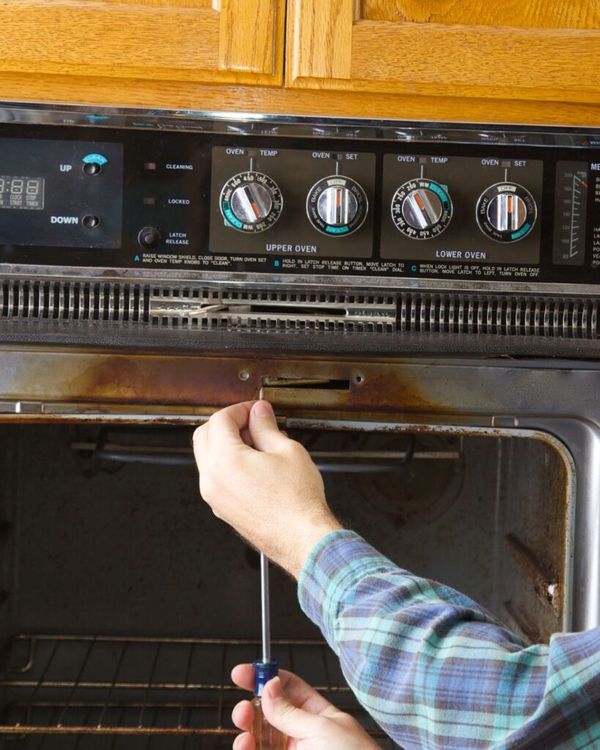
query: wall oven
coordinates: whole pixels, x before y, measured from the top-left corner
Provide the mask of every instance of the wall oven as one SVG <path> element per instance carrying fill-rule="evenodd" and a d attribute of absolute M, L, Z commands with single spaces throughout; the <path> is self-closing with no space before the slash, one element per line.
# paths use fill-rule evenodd
<path fill-rule="evenodd" d="M 272 401 L 281 424 L 307 447 L 324 473 L 329 498 L 340 518 L 401 565 L 464 590 L 530 642 L 546 640 L 554 631 L 595 627 L 600 621 L 599 577 L 600 395 L 598 312 L 600 285 L 600 133 L 591 130 L 327 120 L 4 104 L 0 112 L 0 742 L 11 749 L 226 748 L 232 743 L 229 709 L 238 696 L 228 679 L 230 667 L 258 655 L 258 556 L 199 503 L 190 443 L 192 428 L 221 406 L 262 395 Z M 354 704 L 334 658 L 299 611 L 292 582 L 274 572 L 272 627 L 277 658 L 377 730 Z"/>

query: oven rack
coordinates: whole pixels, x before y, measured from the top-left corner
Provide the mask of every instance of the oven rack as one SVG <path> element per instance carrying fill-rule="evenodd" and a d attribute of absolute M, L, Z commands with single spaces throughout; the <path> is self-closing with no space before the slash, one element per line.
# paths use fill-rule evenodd
<path fill-rule="evenodd" d="M 203 750 L 219 750 L 230 747 L 237 731 L 230 720 L 231 709 L 237 701 L 249 696 L 230 682 L 230 671 L 234 665 L 260 658 L 260 641 L 253 639 L 197 638 L 36 634 L 15 636 L 11 640 L 0 687 L 4 709 L 0 717 L 0 734 L 16 748 L 43 750 L 54 748 L 134 748 L 197 748 Z M 273 653 L 283 666 L 301 675 L 340 708 L 354 714 L 373 736 L 384 738 L 383 734 L 359 706 L 345 683 L 335 656 L 323 641 L 288 639 L 273 641 Z M 394 747 L 390 740 L 384 740 L 382 747 Z"/>

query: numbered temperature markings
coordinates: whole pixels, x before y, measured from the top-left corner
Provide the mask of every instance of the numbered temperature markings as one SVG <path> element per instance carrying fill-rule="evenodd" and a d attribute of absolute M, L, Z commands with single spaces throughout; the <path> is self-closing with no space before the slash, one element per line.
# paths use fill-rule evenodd
<path fill-rule="evenodd" d="M 223 187 L 220 197 L 220 210 L 228 226 L 245 233 L 259 233 L 268 229 L 276 223 L 280 216 L 283 208 L 283 200 L 281 192 L 275 181 L 265 174 L 257 171 L 247 171 L 235 175 L 228 180 Z"/>
<path fill-rule="evenodd" d="M 587 213 L 589 179 L 588 164 L 584 162 L 578 162 L 558 161 L 557 168 L 554 226 L 553 262 L 558 265 L 582 266 L 585 262 Z"/>
<path fill-rule="evenodd" d="M 426 240 L 440 235 L 448 226 L 451 220 L 453 208 L 451 199 L 446 188 L 434 180 L 423 178 L 415 178 L 404 183 L 395 191 L 391 204 L 391 215 L 395 226 L 403 234 L 411 239 Z"/>

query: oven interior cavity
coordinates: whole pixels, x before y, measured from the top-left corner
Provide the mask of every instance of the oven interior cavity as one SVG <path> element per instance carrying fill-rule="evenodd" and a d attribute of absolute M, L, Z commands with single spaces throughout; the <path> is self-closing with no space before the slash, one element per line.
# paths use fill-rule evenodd
<path fill-rule="evenodd" d="M 5 424 L 0 427 L 0 732 L 3 746 L 20 750 L 148 748 L 152 750 L 231 748 L 234 732 L 229 713 L 240 696 L 228 676 L 234 664 L 255 659 L 260 651 L 259 557 L 199 499 L 197 474 L 191 451 L 191 428 L 177 426 Z M 542 641 L 569 624 L 568 478 L 562 456 L 546 440 L 426 431 L 291 430 L 290 435 L 303 443 L 323 471 L 328 497 L 338 517 L 398 564 L 418 574 L 443 581 L 470 595 L 530 642 Z M 271 579 L 273 652 L 282 667 L 296 671 L 339 706 L 355 713 L 386 747 L 392 747 L 354 702 L 332 653 L 297 605 L 295 583 L 274 567 Z"/>

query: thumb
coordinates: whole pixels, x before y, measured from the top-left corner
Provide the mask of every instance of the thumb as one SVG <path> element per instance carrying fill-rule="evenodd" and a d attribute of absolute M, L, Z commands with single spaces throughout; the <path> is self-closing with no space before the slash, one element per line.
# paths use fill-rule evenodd
<path fill-rule="evenodd" d="M 322 734 L 322 719 L 318 716 L 291 704 L 283 694 L 280 678 L 276 677 L 267 683 L 263 691 L 262 700 L 262 710 L 265 717 L 272 726 L 290 738 L 302 739 Z"/>
<path fill-rule="evenodd" d="M 250 413 L 248 429 L 253 445 L 257 450 L 267 452 L 275 452 L 281 449 L 289 440 L 279 429 L 277 423 L 271 404 L 266 401 L 257 401 L 253 406 Z"/>

